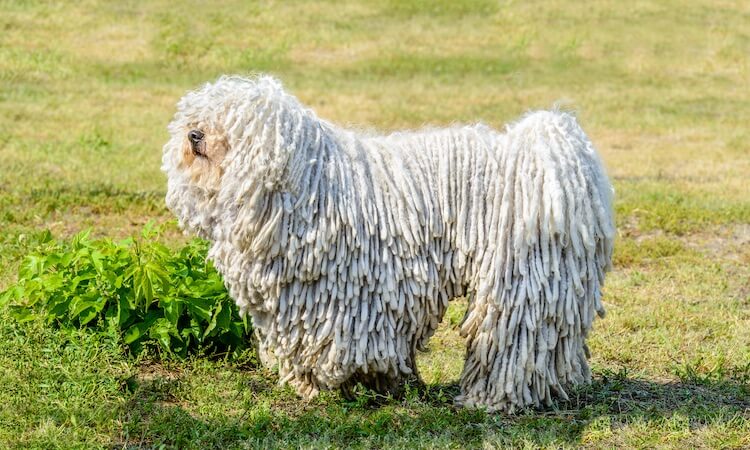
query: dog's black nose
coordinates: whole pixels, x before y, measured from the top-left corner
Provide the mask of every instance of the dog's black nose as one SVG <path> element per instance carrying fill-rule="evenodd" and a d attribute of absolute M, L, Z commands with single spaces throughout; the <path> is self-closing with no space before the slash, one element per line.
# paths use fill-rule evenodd
<path fill-rule="evenodd" d="M 204 134 L 202 131 L 198 130 L 191 130 L 188 134 L 188 138 L 191 142 L 194 145 L 198 143 L 204 138 Z"/>

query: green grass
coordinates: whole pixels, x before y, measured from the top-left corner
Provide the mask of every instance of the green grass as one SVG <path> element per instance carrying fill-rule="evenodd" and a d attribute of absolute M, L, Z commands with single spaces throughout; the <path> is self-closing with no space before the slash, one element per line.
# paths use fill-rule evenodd
<path fill-rule="evenodd" d="M 382 399 L 364 391 L 355 403 L 329 393 L 307 404 L 274 383 L 276 378 L 245 359 L 224 360 L 203 356 L 181 361 L 129 355 L 116 343 L 91 333 L 55 330 L 36 322 L 17 324 L 2 310 L 0 319 L 0 448 L 146 447 L 203 448 L 286 447 L 536 447 L 747 448 L 750 444 L 750 205 L 747 193 L 750 168 L 750 33 L 750 7 L 742 1 L 536 2 L 404 1 L 382 2 L 165 2 L 45 2 L 0 0 L 0 290 L 13 282 L 20 259 L 35 247 L 46 228 L 64 238 L 91 226 L 95 237 L 121 238 L 138 233 L 148 220 L 169 224 L 163 240 L 172 247 L 186 243 L 162 203 L 166 182 L 159 170 L 161 150 L 176 100 L 186 91 L 223 73 L 272 72 L 321 116 L 342 123 L 388 130 L 480 120 L 499 127 L 530 109 L 559 105 L 574 110 L 602 154 L 616 189 L 618 236 L 615 264 L 604 293 L 608 316 L 595 324 L 590 341 L 595 381 L 555 408 L 507 417 L 451 407 L 464 351 L 456 329 L 464 304 L 455 303 L 419 366 L 428 387 L 410 390 L 404 399 Z"/>

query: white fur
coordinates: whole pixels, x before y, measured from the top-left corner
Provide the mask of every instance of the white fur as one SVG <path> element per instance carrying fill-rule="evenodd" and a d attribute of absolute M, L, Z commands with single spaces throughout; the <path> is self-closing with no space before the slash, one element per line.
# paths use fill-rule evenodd
<path fill-rule="evenodd" d="M 597 153 L 573 116 L 558 111 L 529 113 L 502 133 L 482 125 L 368 136 L 321 121 L 271 78 L 224 77 L 184 97 L 169 128 L 172 138 L 164 147 L 163 168 L 169 179 L 167 203 L 184 227 L 213 241 L 209 254 L 242 311 L 250 314 L 260 339 L 260 350 L 267 364 L 278 360 L 281 382 L 291 382 L 303 397 L 358 381 L 379 389 L 392 389 L 407 377 L 416 376 L 415 350 L 424 346 L 437 327 L 451 298 L 467 295 L 471 301 L 460 331 L 467 339 L 467 356 L 456 404 L 508 411 L 528 405 L 551 404 L 553 394 L 566 398 L 564 386 L 590 380 L 585 340 L 595 314 L 604 315 L 600 291 L 613 249 L 612 190 Z M 221 179 L 213 184 L 192 181 L 179 166 L 184 135 L 195 124 L 223 132 L 229 145 Z"/>

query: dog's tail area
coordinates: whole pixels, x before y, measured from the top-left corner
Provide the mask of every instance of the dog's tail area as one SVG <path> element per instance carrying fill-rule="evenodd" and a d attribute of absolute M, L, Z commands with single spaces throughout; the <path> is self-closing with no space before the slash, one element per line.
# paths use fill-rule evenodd
<path fill-rule="evenodd" d="M 510 127 L 499 139 L 498 157 L 503 185 L 494 195 L 488 247 L 493 250 L 485 253 L 482 273 L 491 275 L 479 280 L 461 331 L 467 338 L 467 358 L 461 380 L 461 393 L 455 401 L 459 404 L 512 412 L 518 406 L 551 404 L 553 394 L 567 399 L 564 386 L 591 380 L 585 341 L 595 314 L 604 315 L 601 292 L 605 272 L 610 268 L 614 236 L 612 205 L 612 189 L 603 166 L 592 144 L 571 114 L 556 111 L 531 113 Z"/>

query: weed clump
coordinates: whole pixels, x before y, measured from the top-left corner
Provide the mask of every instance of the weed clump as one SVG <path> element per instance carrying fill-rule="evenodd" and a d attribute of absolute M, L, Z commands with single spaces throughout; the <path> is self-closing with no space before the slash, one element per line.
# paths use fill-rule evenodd
<path fill-rule="evenodd" d="M 199 350 L 210 353 L 236 353 L 246 348 L 250 341 L 251 327 L 247 318 L 240 316 L 238 308 L 228 294 L 220 276 L 211 263 L 206 260 L 207 244 L 196 238 L 181 249 L 173 250 L 158 242 L 159 230 L 147 225 L 140 237 L 116 242 L 109 239 L 92 239 L 88 231 L 77 234 L 69 241 L 56 241 L 48 231 L 42 238 L 40 246 L 32 253 L 25 257 L 18 270 L 18 282 L 0 295 L 0 304 L 9 308 L 12 316 L 18 321 L 41 320 L 62 327 L 86 328 L 114 336 L 136 354 L 149 344 L 166 353 L 184 357 Z"/>

